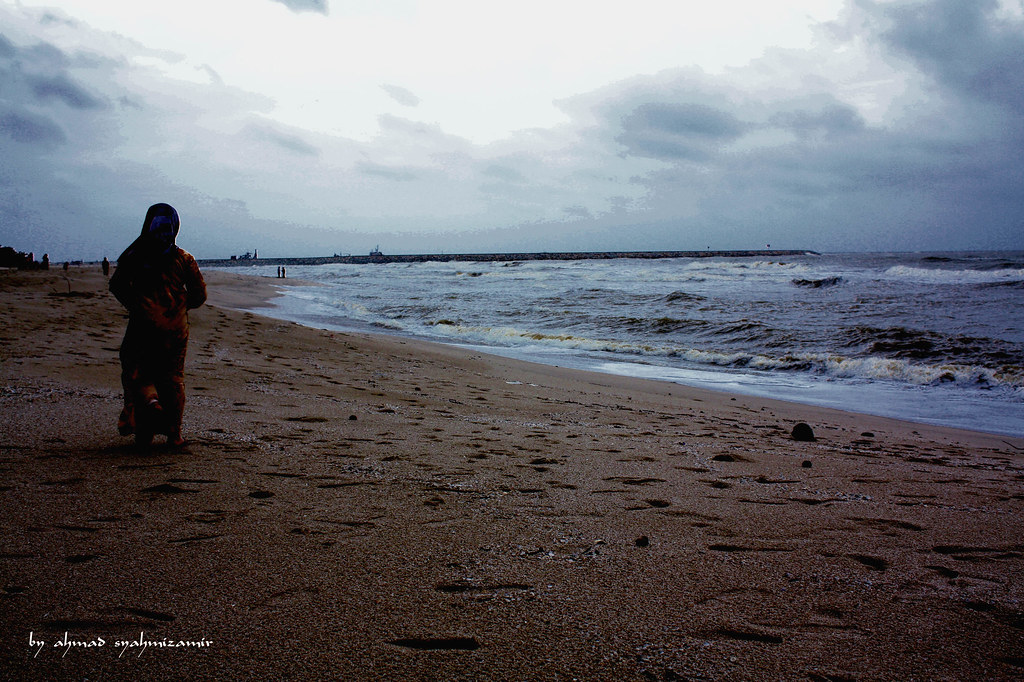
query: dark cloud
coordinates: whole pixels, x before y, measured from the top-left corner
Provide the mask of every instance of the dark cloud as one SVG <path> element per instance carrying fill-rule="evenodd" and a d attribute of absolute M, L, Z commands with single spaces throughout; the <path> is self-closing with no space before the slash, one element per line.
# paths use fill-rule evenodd
<path fill-rule="evenodd" d="M 328 13 L 328 7 L 327 0 L 274 0 L 284 5 L 294 12 L 314 12 L 322 14 L 326 16 Z"/>
<path fill-rule="evenodd" d="M 280 146 L 285 149 L 300 155 L 311 156 L 319 156 L 319 150 L 314 146 L 308 143 L 296 136 L 287 135 L 276 133 L 271 135 L 271 139 Z"/>
<path fill-rule="evenodd" d="M 927 73 L 946 86 L 1011 108 L 1021 115 L 1024 106 L 1024 21 L 998 16 L 999 3 L 994 0 L 930 0 L 926 2 L 903 2 L 879 5 L 873 2 L 862 3 L 873 20 L 881 27 L 880 38 L 893 49 L 911 58 Z"/>
<path fill-rule="evenodd" d="M 562 212 L 568 217 L 573 218 L 592 219 L 593 216 L 590 210 L 584 206 L 577 206 L 569 206 L 563 207 Z"/>
<path fill-rule="evenodd" d="M 639 106 L 624 123 L 623 127 L 628 131 L 643 133 L 668 134 L 686 138 L 731 139 L 739 136 L 746 127 L 730 113 L 703 104 L 681 103 L 650 103 Z"/>
<path fill-rule="evenodd" d="M 49 12 L 44 12 L 39 19 L 39 23 L 43 25 L 59 25 L 71 27 L 77 27 L 79 26 L 78 22 L 72 19 Z"/>
<path fill-rule="evenodd" d="M 378 177 L 393 181 L 406 182 L 414 181 L 418 179 L 418 175 L 411 171 L 401 167 L 393 167 L 371 162 L 363 161 L 356 164 L 355 168 L 358 173 L 365 175 Z"/>
<path fill-rule="evenodd" d="M 269 127 L 259 126 L 250 126 L 249 130 L 251 134 L 259 140 L 272 143 L 278 147 L 297 155 L 314 157 L 319 156 L 320 150 L 297 135 L 286 133 Z"/>
<path fill-rule="evenodd" d="M 5 37 L 0 35 L 0 57 L 8 62 L 9 68 L 0 71 L 0 80 L 9 88 L 22 91 L 40 104 L 60 102 L 74 109 L 98 109 L 105 106 L 105 101 L 91 92 L 68 74 L 72 61 L 62 50 L 43 41 L 27 47 L 19 47 Z M 84 58 L 83 63 L 96 63 L 95 58 Z"/>
<path fill-rule="evenodd" d="M 61 72 L 70 66 L 71 61 L 63 51 L 49 43 L 39 42 L 29 46 L 19 46 L 0 33 L 0 58 L 8 62 L 12 71 L 20 74 L 24 72 L 36 74 Z"/>
<path fill-rule="evenodd" d="M 588 136 L 619 145 L 625 157 L 661 161 L 662 168 L 633 176 L 647 191 L 639 212 L 613 210 L 588 222 L 607 248 L 626 248 L 645 241 L 661 248 L 750 247 L 765 243 L 829 250 L 1020 248 L 1024 245 L 1024 162 L 1017 151 L 1024 147 L 1024 22 L 999 14 L 996 2 L 965 3 L 954 0 L 883 3 L 855 0 L 848 15 L 847 44 L 824 45 L 820 58 L 865 48 L 878 63 L 849 82 L 843 59 L 835 76 L 810 53 L 770 53 L 749 68 L 716 78 L 689 69 L 630 79 L 568 102 L 564 108 L 579 121 L 590 121 Z M 876 87 L 883 96 L 870 119 L 860 112 L 870 110 Z M 779 85 L 764 87 L 766 73 Z M 748 75 L 761 87 L 747 86 Z"/>
<path fill-rule="evenodd" d="M 120 96 L 117 101 L 119 105 L 123 108 L 127 108 L 132 109 L 139 111 L 143 110 L 142 104 L 131 97 L 127 96 Z"/>
<path fill-rule="evenodd" d="M 835 103 L 816 109 L 793 109 L 779 112 L 769 117 L 767 121 L 769 125 L 786 129 L 800 135 L 807 135 L 817 133 L 832 134 L 853 133 L 861 131 L 865 128 L 865 122 L 857 110 L 847 104 Z"/>
<path fill-rule="evenodd" d="M 10 58 L 16 55 L 17 51 L 13 43 L 12 43 L 2 34 L 0 34 L 0 58 Z"/>
<path fill-rule="evenodd" d="M 29 76 L 27 80 L 29 87 L 37 99 L 42 101 L 51 100 L 58 100 L 73 108 L 80 109 L 95 109 L 104 106 L 103 101 L 89 93 L 86 89 L 74 82 L 64 74 L 51 77 L 43 77 Z"/>
<path fill-rule="evenodd" d="M 481 171 L 484 176 L 491 177 L 509 183 L 524 183 L 527 179 L 523 174 L 514 168 L 507 166 L 494 164 L 486 167 Z"/>
<path fill-rule="evenodd" d="M 634 154 L 658 158 L 670 158 L 698 160 L 707 158 L 715 145 L 737 139 L 748 126 L 730 113 L 704 104 L 692 103 L 652 102 L 639 105 L 622 121 L 622 134 L 616 139 Z"/>
<path fill-rule="evenodd" d="M 14 141 L 21 143 L 46 147 L 54 147 L 66 141 L 66 136 L 61 127 L 46 117 L 28 112 L 19 112 L 10 111 L 0 113 L 0 132 Z"/>
<path fill-rule="evenodd" d="M 68 67 L 71 61 L 65 53 L 54 45 L 44 42 L 40 42 L 20 49 L 18 51 L 25 64 L 36 70 L 60 70 Z"/>

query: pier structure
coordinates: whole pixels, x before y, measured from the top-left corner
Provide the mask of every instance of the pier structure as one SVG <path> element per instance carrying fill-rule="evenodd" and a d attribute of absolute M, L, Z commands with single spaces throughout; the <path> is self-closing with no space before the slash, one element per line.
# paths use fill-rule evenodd
<path fill-rule="evenodd" d="M 446 254 L 384 254 L 375 249 L 370 255 L 279 258 L 262 258 L 258 260 L 226 259 L 202 259 L 199 263 L 210 266 L 277 265 L 373 264 L 443 262 L 492 262 L 545 261 L 606 260 L 615 259 L 659 259 L 734 258 L 776 258 L 818 254 L 806 249 L 789 250 L 771 249 L 756 250 L 686 251 L 623 251 L 567 252 Z"/>

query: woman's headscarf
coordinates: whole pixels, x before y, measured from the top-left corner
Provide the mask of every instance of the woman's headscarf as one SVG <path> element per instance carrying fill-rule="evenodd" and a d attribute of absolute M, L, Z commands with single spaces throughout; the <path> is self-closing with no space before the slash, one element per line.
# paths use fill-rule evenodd
<path fill-rule="evenodd" d="M 175 239 L 180 227 L 179 217 L 175 209 L 166 203 L 159 203 L 153 205 L 148 209 L 140 236 L 118 257 L 119 266 L 126 260 L 140 259 L 144 264 L 172 252 L 175 247 Z"/>

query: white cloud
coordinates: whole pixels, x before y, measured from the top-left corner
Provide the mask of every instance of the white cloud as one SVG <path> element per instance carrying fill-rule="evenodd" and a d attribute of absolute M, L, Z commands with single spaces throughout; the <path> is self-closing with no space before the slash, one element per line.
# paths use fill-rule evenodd
<path fill-rule="evenodd" d="M 383 84 L 382 89 L 398 103 L 408 107 L 415 107 L 420 103 L 421 99 L 409 90 L 400 86 L 388 84 Z"/>

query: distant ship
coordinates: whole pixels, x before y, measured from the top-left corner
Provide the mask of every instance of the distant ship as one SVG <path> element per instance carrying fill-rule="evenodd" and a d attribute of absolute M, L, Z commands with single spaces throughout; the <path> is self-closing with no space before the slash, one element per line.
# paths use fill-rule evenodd
<path fill-rule="evenodd" d="M 384 254 L 380 250 L 378 244 L 374 249 L 370 251 L 369 256 L 376 259 L 379 258 L 383 258 Z"/>

